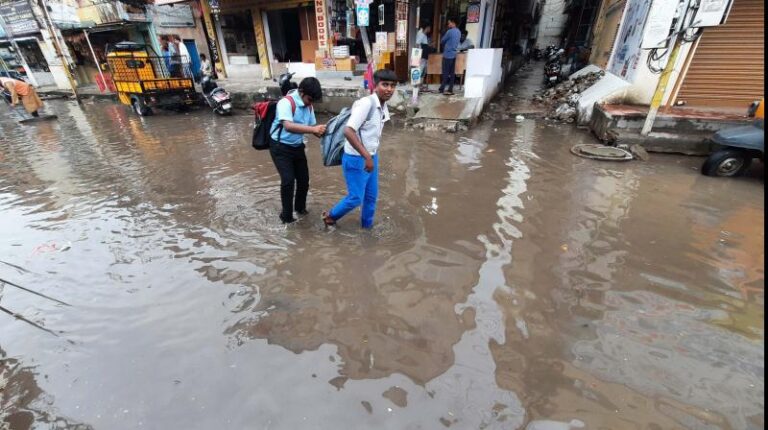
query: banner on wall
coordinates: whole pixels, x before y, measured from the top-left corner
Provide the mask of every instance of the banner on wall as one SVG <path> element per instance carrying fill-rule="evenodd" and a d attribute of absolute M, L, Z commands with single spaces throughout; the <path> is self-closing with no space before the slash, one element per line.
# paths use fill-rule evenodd
<path fill-rule="evenodd" d="M 614 48 L 614 53 L 608 71 L 631 83 L 635 82 L 635 75 L 641 59 L 644 30 L 650 9 L 651 4 L 651 0 L 630 0 L 626 10 Z"/>

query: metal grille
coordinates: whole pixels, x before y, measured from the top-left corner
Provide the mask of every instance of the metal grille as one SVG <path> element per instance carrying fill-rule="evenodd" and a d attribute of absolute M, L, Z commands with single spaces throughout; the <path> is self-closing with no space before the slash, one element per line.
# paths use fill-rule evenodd
<path fill-rule="evenodd" d="M 676 100 L 683 101 L 692 106 L 730 107 L 744 109 L 753 101 L 761 99 L 764 94 L 764 5 L 763 0 L 736 0 L 725 25 L 705 29 Z"/>

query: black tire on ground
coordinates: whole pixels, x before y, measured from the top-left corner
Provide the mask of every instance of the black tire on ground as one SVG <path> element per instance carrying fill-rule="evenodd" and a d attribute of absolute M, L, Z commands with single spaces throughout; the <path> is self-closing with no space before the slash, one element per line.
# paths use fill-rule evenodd
<path fill-rule="evenodd" d="M 151 108 L 147 106 L 138 98 L 134 98 L 132 101 L 132 106 L 134 111 L 140 116 L 149 116 L 153 113 Z"/>
<path fill-rule="evenodd" d="M 702 167 L 702 173 L 707 176 L 726 177 L 732 177 L 741 176 L 749 167 L 752 161 L 752 156 L 747 150 L 731 149 L 721 149 L 709 156 Z"/>

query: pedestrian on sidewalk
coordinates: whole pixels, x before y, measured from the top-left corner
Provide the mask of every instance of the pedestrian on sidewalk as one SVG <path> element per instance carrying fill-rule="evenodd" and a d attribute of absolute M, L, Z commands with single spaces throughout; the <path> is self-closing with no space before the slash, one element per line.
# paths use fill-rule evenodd
<path fill-rule="evenodd" d="M 13 78 L 0 77 L 0 86 L 10 94 L 10 102 L 12 107 L 15 107 L 20 100 L 27 113 L 37 118 L 39 115 L 38 111 L 43 107 L 43 103 L 36 90 L 32 85 L 20 80 L 12 79 Z"/>
<path fill-rule="evenodd" d="M 461 32 L 457 27 L 455 18 L 449 18 L 447 22 L 448 29 L 441 39 L 441 43 L 443 47 L 442 74 L 442 80 L 439 88 L 439 92 L 448 95 L 453 95 L 453 89 L 455 81 L 455 68 L 457 55 L 461 37 Z"/>
<path fill-rule="evenodd" d="M 344 134 L 346 138 L 342 160 L 342 168 L 348 191 L 347 196 L 338 203 L 329 211 L 323 213 L 323 220 L 326 226 L 335 225 L 337 221 L 362 204 L 361 215 L 361 226 L 369 230 L 373 225 L 378 195 L 378 175 L 379 163 L 378 150 L 384 125 L 390 117 L 386 103 L 392 96 L 396 88 L 398 79 L 394 71 L 383 69 L 374 73 L 374 94 L 358 100 L 353 104 Z"/>
<path fill-rule="evenodd" d="M 293 90 L 277 103 L 275 119 L 271 127 L 270 153 L 281 179 L 281 199 L 282 209 L 279 217 L 283 223 L 291 223 L 297 220 L 293 216 L 294 210 L 300 215 L 307 215 L 306 203 L 309 187 L 309 174 L 304 141 L 304 134 L 313 134 L 319 137 L 324 134 L 326 129 L 326 125 L 317 125 L 312 103 L 322 101 L 322 89 L 319 81 L 313 77 L 309 77 L 302 80 L 297 90 Z"/>
<path fill-rule="evenodd" d="M 427 24 L 423 24 L 419 30 L 416 37 L 415 43 L 418 48 L 422 49 L 422 55 L 420 61 L 420 74 L 422 82 L 422 89 L 427 89 L 426 78 L 426 72 L 429 55 L 434 52 L 434 48 L 431 45 L 430 35 L 432 30 L 431 25 Z"/>

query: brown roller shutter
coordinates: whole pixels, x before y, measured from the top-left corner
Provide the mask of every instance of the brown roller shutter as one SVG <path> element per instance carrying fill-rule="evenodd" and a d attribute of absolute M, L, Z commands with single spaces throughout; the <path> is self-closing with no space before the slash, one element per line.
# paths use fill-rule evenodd
<path fill-rule="evenodd" d="M 764 92 L 764 5 L 763 0 L 736 0 L 725 25 L 705 29 L 677 98 L 678 101 L 684 101 L 690 106 L 700 106 L 723 107 L 745 109 L 753 101 L 763 98 Z"/>

